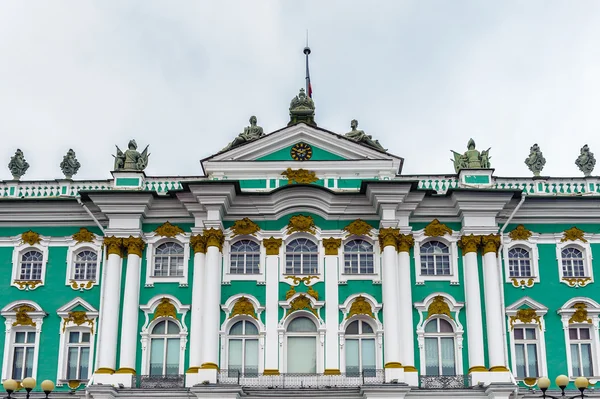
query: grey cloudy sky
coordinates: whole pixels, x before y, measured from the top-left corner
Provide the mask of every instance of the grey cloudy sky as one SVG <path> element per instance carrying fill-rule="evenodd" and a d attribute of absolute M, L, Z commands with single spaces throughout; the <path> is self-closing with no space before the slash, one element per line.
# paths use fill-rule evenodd
<path fill-rule="evenodd" d="M 532 144 L 538 142 L 548 162 L 542 174 L 556 176 L 581 176 L 573 162 L 585 142 L 600 157 L 600 1 L 424 1 L 150 1 L 41 1 L 5 0 L 0 3 L 0 118 L 0 179 L 11 178 L 6 165 L 17 147 L 23 150 L 31 166 L 24 179 L 52 179 L 62 177 L 58 165 L 69 147 L 74 148 L 82 165 L 76 179 L 109 179 L 115 144 L 123 148 L 131 137 L 142 147 L 150 143 L 149 175 L 201 175 L 199 160 L 220 150 L 246 126 L 250 115 L 255 114 L 267 133 L 287 124 L 289 101 L 305 83 L 303 49 L 306 29 L 310 30 L 311 74 L 319 126 L 340 133 L 348 132 L 350 119 L 357 118 L 361 128 L 381 141 L 391 152 L 405 158 L 404 174 L 453 173 L 450 148 L 462 152 L 471 136 L 481 150 L 491 147 L 492 165 L 500 176 L 531 176 L 523 162 Z"/>

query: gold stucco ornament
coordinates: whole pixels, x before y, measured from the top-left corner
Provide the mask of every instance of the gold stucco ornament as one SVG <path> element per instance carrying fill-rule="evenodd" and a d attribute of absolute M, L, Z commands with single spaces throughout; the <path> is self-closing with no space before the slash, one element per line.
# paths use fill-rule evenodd
<path fill-rule="evenodd" d="M 206 253 L 206 240 L 204 236 L 200 235 L 193 235 L 190 240 L 190 246 L 191 246 L 194 253 Z"/>
<path fill-rule="evenodd" d="M 569 287 L 577 287 L 577 288 L 586 286 L 587 284 L 591 283 L 591 278 L 589 277 L 576 277 L 572 278 L 566 277 L 562 277 L 561 280 L 567 283 Z"/>
<path fill-rule="evenodd" d="M 214 246 L 218 247 L 218 248 L 221 253 L 223 247 L 224 239 L 224 233 L 219 229 L 212 228 L 204 230 L 203 234 L 205 238 L 207 247 Z"/>
<path fill-rule="evenodd" d="M 271 236 L 270 238 L 264 239 L 263 240 L 263 244 L 266 250 L 266 255 L 279 255 L 279 251 L 282 244 L 282 239 L 280 238 L 275 238 Z"/>
<path fill-rule="evenodd" d="M 483 250 L 483 254 L 494 252 L 496 255 L 500 246 L 500 236 L 496 234 L 488 234 L 490 235 L 483 236 L 481 237 Z"/>
<path fill-rule="evenodd" d="M 398 246 L 397 248 L 398 252 L 409 252 L 410 250 L 414 245 L 414 238 L 412 235 L 408 234 L 399 234 L 398 239 L 398 243 L 397 241 Z"/>
<path fill-rule="evenodd" d="M 464 255 L 471 252 L 477 252 L 478 248 L 481 244 L 481 236 L 476 236 L 472 234 L 470 235 L 465 235 L 460 238 L 457 243 L 460 249 L 461 249 Z"/>
<path fill-rule="evenodd" d="M 291 286 L 289 290 L 287 291 L 285 297 L 287 301 L 289 299 L 296 294 L 295 286 Z"/>
<path fill-rule="evenodd" d="M 560 242 L 573 241 L 579 240 L 583 242 L 587 242 L 587 241 L 584 237 L 585 232 L 581 230 L 576 227 L 571 227 L 573 228 L 568 229 L 563 232 L 563 237 Z"/>
<path fill-rule="evenodd" d="M 287 226 L 287 234 L 291 234 L 295 232 L 306 232 L 312 234 L 316 234 L 316 227 L 313 218 L 310 216 L 296 215 L 291 217 Z"/>
<path fill-rule="evenodd" d="M 114 254 L 118 255 L 122 257 L 123 255 L 123 240 L 124 239 L 113 236 L 108 236 L 110 237 L 104 237 L 104 238 L 103 242 L 107 249 L 107 254 L 110 255 L 110 254 Z"/>
<path fill-rule="evenodd" d="M 592 323 L 591 318 L 588 318 L 587 305 L 582 302 L 578 302 L 573 305 L 573 308 L 576 309 L 575 311 L 568 321 L 569 324 L 578 323 Z"/>
<path fill-rule="evenodd" d="M 434 315 L 445 315 L 451 319 L 453 319 L 449 306 L 445 299 L 442 295 L 438 295 L 433 298 L 432 302 L 429 306 L 427 311 L 428 311 L 427 319 Z"/>
<path fill-rule="evenodd" d="M 529 287 L 533 287 L 534 283 L 534 278 L 524 279 L 511 278 L 512 284 L 515 288 L 521 287 L 523 289 L 526 287 L 531 288 Z"/>
<path fill-rule="evenodd" d="M 155 229 L 156 234 L 163 237 L 170 237 L 170 238 L 174 237 L 179 234 L 184 234 L 184 231 L 179 226 L 171 224 L 168 220 L 160 226 Z"/>
<path fill-rule="evenodd" d="M 357 219 L 349 224 L 342 229 L 349 234 L 346 236 L 354 235 L 361 236 L 365 236 L 372 237 L 371 232 L 373 228 L 370 224 L 360 219 Z"/>
<path fill-rule="evenodd" d="M 314 315 L 318 317 L 317 313 L 312 304 L 309 298 L 305 294 L 301 294 L 293 300 L 290 304 L 291 307 L 287 310 L 286 316 L 296 311 L 301 310 L 307 310 L 314 314 Z"/>
<path fill-rule="evenodd" d="M 296 276 L 286 276 L 286 279 L 290 279 L 292 280 L 292 284 L 297 285 L 301 282 L 302 282 L 307 286 L 311 283 L 312 279 L 318 279 L 318 276 L 313 275 L 309 275 L 309 276 L 300 277 Z"/>
<path fill-rule="evenodd" d="M 388 246 L 392 246 L 397 249 L 398 247 L 398 241 L 400 233 L 398 228 L 381 228 L 379 231 L 379 237 L 378 235 L 380 246 L 382 249 Z"/>
<path fill-rule="evenodd" d="M 253 304 L 247 297 L 241 296 L 236 302 L 229 317 L 232 318 L 238 315 L 247 315 L 257 319 L 255 309 Z"/>
<path fill-rule="evenodd" d="M 137 256 L 142 257 L 142 253 L 145 247 L 145 244 L 142 238 L 130 236 L 130 237 L 123 239 L 123 246 L 127 249 L 127 253 L 130 255 L 132 254 Z"/>
<path fill-rule="evenodd" d="M 37 286 L 42 284 L 42 280 L 15 280 L 13 283 L 17 285 L 19 290 L 33 290 L 38 287 Z"/>
<path fill-rule="evenodd" d="M 424 232 L 425 236 L 432 237 L 439 237 L 443 236 L 447 234 L 451 235 L 453 231 L 446 224 L 440 223 L 438 219 L 435 219 L 424 228 Z"/>
<path fill-rule="evenodd" d="M 372 317 L 370 318 L 375 318 L 373 313 L 371 304 L 367 301 L 365 297 L 360 295 L 354 299 L 351 306 L 346 318 L 347 320 L 353 316 L 362 314 Z"/>
<path fill-rule="evenodd" d="M 29 231 L 22 233 L 21 238 L 22 243 L 25 243 L 31 245 L 39 244 L 41 242 L 41 238 L 39 234 L 31 230 L 29 230 Z"/>
<path fill-rule="evenodd" d="M 338 255 L 338 250 L 341 245 L 341 239 L 339 238 L 335 238 L 331 237 L 333 238 L 324 238 L 323 241 L 323 245 L 325 249 L 325 255 Z"/>
<path fill-rule="evenodd" d="M 36 309 L 29 305 L 25 304 L 12 309 L 17 313 L 15 315 L 16 321 L 12 323 L 12 326 L 31 326 L 35 328 L 36 324 L 28 314 L 30 312 L 34 312 Z"/>
<path fill-rule="evenodd" d="M 77 243 L 88 242 L 93 242 L 95 238 L 95 235 L 87 229 L 83 227 L 78 231 L 78 232 L 72 235 L 72 237 Z"/>
<path fill-rule="evenodd" d="M 514 323 L 518 320 L 526 324 L 534 322 L 537 323 L 539 328 L 541 329 L 541 316 L 537 315 L 536 310 L 529 308 L 524 308 L 522 309 L 518 309 L 515 315 L 510 316 L 510 329 L 513 330 L 514 328 Z"/>
<path fill-rule="evenodd" d="M 175 306 L 170 302 L 169 298 L 163 297 L 160 302 L 155 311 L 153 316 L 153 320 L 154 320 L 160 317 L 169 317 L 177 319 L 177 312 Z"/>
<path fill-rule="evenodd" d="M 315 182 L 319 180 L 314 171 L 305 170 L 301 168 L 297 170 L 293 170 L 292 168 L 288 168 L 280 174 L 288 179 L 288 184 L 296 183 L 303 184 L 310 184 Z"/>
<path fill-rule="evenodd" d="M 526 228 L 523 224 L 519 224 L 517 227 L 508 233 L 509 237 L 513 240 L 522 240 L 527 241 L 532 236 L 532 232 Z"/>
<path fill-rule="evenodd" d="M 261 230 L 259 226 L 248 218 L 246 217 L 242 219 L 234 222 L 233 226 L 231 226 L 231 230 L 233 234 L 232 237 L 239 235 L 251 235 L 255 236 L 255 233 Z"/>
<path fill-rule="evenodd" d="M 63 327 L 62 331 L 65 332 L 67 324 L 71 322 L 78 326 L 85 324 L 83 323 L 90 325 L 92 335 L 94 332 L 94 320 L 89 318 L 88 317 L 86 311 L 74 311 L 68 313 L 68 316 L 63 319 Z"/>
<path fill-rule="evenodd" d="M 70 280 L 69 281 L 70 287 L 74 290 L 88 290 L 92 288 L 95 282 L 95 280 L 81 281 L 79 281 L 72 279 Z"/>
<path fill-rule="evenodd" d="M 315 300 L 319 300 L 319 295 L 317 291 L 315 290 L 314 290 L 313 286 L 309 286 L 311 287 L 308 287 L 307 294 L 314 298 Z"/>

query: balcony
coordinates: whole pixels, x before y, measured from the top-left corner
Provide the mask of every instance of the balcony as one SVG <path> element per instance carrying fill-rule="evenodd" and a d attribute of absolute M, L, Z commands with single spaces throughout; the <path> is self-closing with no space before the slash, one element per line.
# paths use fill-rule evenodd
<path fill-rule="evenodd" d="M 384 370 L 365 370 L 361 372 L 342 373 L 338 375 L 310 374 L 299 374 L 291 373 L 275 375 L 266 375 L 255 373 L 245 373 L 238 370 L 220 370 L 217 379 L 218 384 L 227 385 L 238 385 L 244 387 L 278 389 L 296 389 L 351 388 L 369 385 L 379 385 L 384 383 L 385 379 L 385 375 Z"/>
<path fill-rule="evenodd" d="M 471 388 L 470 379 L 470 375 L 448 375 L 444 376 L 420 376 L 420 389 L 460 389 Z"/>
<path fill-rule="evenodd" d="M 132 375 L 133 381 L 132 386 L 137 388 L 148 389 L 182 388 L 184 388 L 185 384 L 185 375 L 173 374 L 175 375 Z"/>

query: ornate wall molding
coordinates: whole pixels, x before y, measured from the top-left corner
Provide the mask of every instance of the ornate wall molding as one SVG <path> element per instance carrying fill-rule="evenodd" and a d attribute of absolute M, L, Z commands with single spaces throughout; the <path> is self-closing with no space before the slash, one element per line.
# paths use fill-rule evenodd
<path fill-rule="evenodd" d="M 353 316 L 363 314 L 375 319 L 375 316 L 371 304 L 367 301 L 365 297 L 361 295 L 354 299 L 347 315 L 346 316 L 346 320 Z"/>
<path fill-rule="evenodd" d="M 255 308 L 253 304 L 249 299 L 243 296 L 236 301 L 230 314 L 228 318 L 232 318 L 239 315 L 247 315 L 257 319 L 256 312 Z"/>
<path fill-rule="evenodd" d="M 310 299 L 304 294 L 300 294 L 290 302 L 290 307 L 286 313 L 286 317 L 292 313 L 299 310 L 305 310 L 309 311 L 314 314 L 317 318 L 319 317 L 316 310 L 313 305 Z"/>
<path fill-rule="evenodd" d="M 302 277 L 294 276 L 287 276 L 284 278 L 292 280 L 291 284 L 295 285 L 299 285 L 301 281 L 302 282 L 303 282 L 305 286 L 309 286 L 309 284 L 311 284 L 312 279 L 319 279 L 319 277 L 314 275 L 311 275 Z"/>
<path fill-rule="evenodd" d="M 73 234 L 72 237 L 77 243 L 88 242 L 94 242 L 95 238 L 96 238 L 95 234 L 91 232 L 84 227 L 82 227 L 78 232 Z"/>
<path fill-rule="evenodd" d="M 374 228 L 369 224 L 361 219 L 357 219 L 352 222 L 342 229 L 347 232 L 347 236 L 354 235 L 361 236 L 365 236 L 372 237 L 371 232 Z"/>
<path fill-rule="evenodd" d="M 177 311 L 175 305 L 171 302 L 169 298 L 163 297 L 160 301 L 154 312 L 152 320 L 154 320 L 160 317 L 170 317 L 177 320 Z"/>
<path fill-rule="evenodd" d="M 341 241 L 343 241 L 339 238 L 335 238 L 331 237 L 332 238 L 325 238 L 321 241 L 323 241 L 323 245 L 325 249 L 325 255 L 333 255 L 337 256 L 338 255 L 338 251 L 341 245 Z"/>
<path fill-rule="evenodd" d="M 230 228 L 233 234 L 232 237 L 239 235 L 251 235 L 255 236 L 258 231 L 262 230 L 256 223 L 246 217 L 240 220 L 236 220 Z"/>
<path fill-rule="evenodd" d="M 179 226 L 171 224 L 168 220 L 153 231 L 158 235 L 164 237 L 168 237 L 172 238 L 179 234 L 185 234 L 185 232 Z"/>
<path fill-rule="evenodd" d="M 296 215 L 291 217 L 287 226 L 287 234 L 291 234 L 295 232 L 306 232 L 312 234 L 316 234 L 316 227 L 313 218 L 310 216 Z"/>
<path fill-rule="evenodd" d="M 33 290 L 43 283 L 43 281 L 41 280 L 16 280 L 12 282 L 14 283 L 12 284 L 16 285 L 19 290 Z"/>
<path fill-rule="evenodd" d="M 315 182 L 319 180 L 316 176 L 315 172 L 307 170 L 301 168 L 297 170 L 293 170 L 292 168 L 288 168 L 280 174 L 288 179 L 288 184 L 296 183 L 305 184 L 310 184 Z"/>
<path fill-rule="evenodd" d="M 63 326 L 62 331 L 65 332 L 67 327 L 67 323 L 71 322 L 78 326 L 85 324 L 83 323 L 90 325 L 91 334 L 94 335 L 94 319 L 90 319 L 85 311 L 73 311 L 69 312 L 67 317 L 63 318 Z"/>
<path fill-rule="evenodd" d="M 41 242 L 41 238 L 39 234 L 31 230 L 22 233 L 21 238 L 21 243 L 26 244 L 24 243 L 31 245 L 39 244 Z"/>
<path fill-rule="evenodd" d="M 592 319 L 588 317 L 587 305 L 583 302 L 579 302 L 572 305 L 575 311 L 568 321 L 569 324 L 578 323 L 592 323 Z"/>
<path fill-rule="evenodd" d="M 269 238 L 263 239 L 263 244 L 266 250 L 266 255 L 279 255 L 280 248 L 282 244 L 282 239 L 280 238 L 275 238 L 272 236 Z"/>
<path fill-rule="evenodd" d="M 513 240 L 520 240 L 527 241 L 531 237 L 533 233 L 522 224 L 519 224 L 516 228 L 509 232 L 508 234 L 512 241 Z"/>
<path fill-rule="evenodd" d="M 453 231 L 447 225 L 440 223 L 438 219 L 434 219 L 432 222 L 427 225 L 424 229 L 424 235 L 430 237 L 439 237 L 443 236 L 447 234 L 452 236 Z"/>
<path fill-rule="evenodd" d="M 584 238 L 584 234 L 585 234 L 583 231 L 576 227 L 571 227 L 573 228 L 568 229 L 563 232 L 563 236 L 560 242 L 573 241 L 579 240 L 585 243 L 589 242 Z"/>
<path fill-rule="evenodd" d="M 528 324 L 533 322 L 537 323 L 539 328 L 542 329 L 541 316 L 537 314 L 536 310 L 531 308 L 525 308 L 521 309 L 518 309 L 515 315 L 511 315 L 509 319 L 510 321 L 510 329 L 513 330 L 515 321 L 519 320 L 523 323 Z"/>
<path fill-rule="evenodd" d="M 580 287 L 584 287 L 593 281 L 590 277 L 582 277 L 576 278 L 562 277 L 560 281 L 564 281 L 569 287 L 574 287 L 578 288 Z"/>
<path fill-rule="evenodd" d="M 15 315 L 15 320 L 12 324 L 12 326 L 30 326 L 35 327 L 37 323 L 32 320 L 28 313 L 37 311 L 36 309 L 29 305 L 25 304 L 12 309 L 16 312 Z"/>
<path fill-rule="evenodd" d="M 428 319 L 434 315 L 445 315 L 451 319 L 453 319 L 449 306 L 445 299 L 442 295 L 438 295 L 434 297 L 427 310 L 427 315 L 426 319 Z"/>

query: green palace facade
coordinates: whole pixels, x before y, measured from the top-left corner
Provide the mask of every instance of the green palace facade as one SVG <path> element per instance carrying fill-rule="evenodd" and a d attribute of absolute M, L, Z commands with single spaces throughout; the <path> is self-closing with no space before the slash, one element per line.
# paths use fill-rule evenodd
<path fill-rule="evenodd" d="M 253 116 L 248 127 L 220 152 L 202 160 L 203 176 L 147 177 L 148 147 L 140 152 L 134 139 L 114 156 L 113 179 L 92 181 L 73 180 L 80 165 L 71 149 L 60 165 L 65 178 L 49 181 L 25 181 L 28 163 L 19 149 L 8 165 L 13 179 L 0 182 L 0 310 L 6 333 L 0 342 L 3 380 L 53 380 L 56 386 L 53 397 L 125 398 L 160 397 L 209 397 L 216 398 L 298 396 L 364 398 L 500 398 L 535 397 L 540 376 L 588 377 L 592 387 L 600 373 L 598 265 L 593 256 L 600 254 L 600 179 L 592 176 L 595 158 L 585 145 L 575 162 L 582 177 L 554 178 L 541 175 L 546 160 L 536 144 L 525 161 L 534 177 L 507 178 L 496 176 L 487 151 L 479 151 L 472 139 L 464 152 L 454 152 L 454 173 L 439 175 L 402 175 L 403 158 L 391 154 L 352 120 L 350 132 L 341 135 L 316 126 L 314 102 L 302 91 L 291 101 L 289 125 L 266 135 Z"/>

